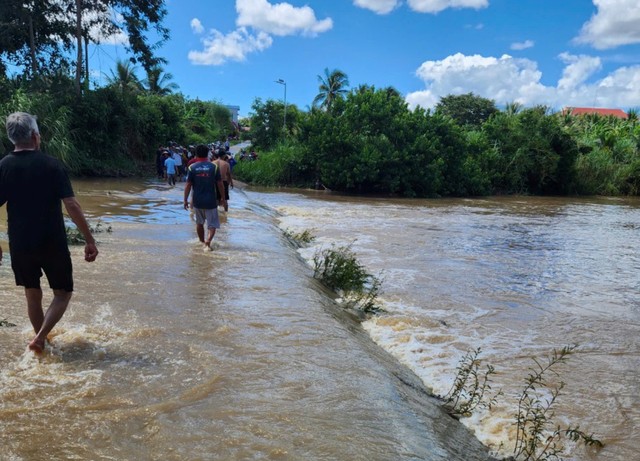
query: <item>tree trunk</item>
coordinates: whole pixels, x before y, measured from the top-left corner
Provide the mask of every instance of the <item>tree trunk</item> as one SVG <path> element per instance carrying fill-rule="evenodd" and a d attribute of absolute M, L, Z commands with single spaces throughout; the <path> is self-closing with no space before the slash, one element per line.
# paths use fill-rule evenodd
<path fill-rule="evenodd" d="M 32 78 L 36 78 L 38 71 L 38 67 L 36 50 L 35 37 L 33 22 L 33 13 L 31 10 L 29 13 L 29 32 L 30 54 L 31 58 Z"/>
<path fill-rule="evenodd" d="M 89 77 L 89 64 L 88 57 L 89 49 L 88 51 L 89 42 L 89 38 L 87 33 L 84 37 L 85 53 L 85 57 L 84 61 L 85 65 L 85 82 L 84 86 L 87 91 L 89 90 L 90 81 Z"/>
<path fill-rule="evenodd" d="M 83 40 L 82 31 L 82 19 L 81 0 L 75 0 L 76 8 L 76 31 L 77 53 L 76 72 L 75 79 L 76 95 L 79 99 L 82 93 L 81 82 L 82 73 L 83 67 L 83 61 L 82 38 Z"/>

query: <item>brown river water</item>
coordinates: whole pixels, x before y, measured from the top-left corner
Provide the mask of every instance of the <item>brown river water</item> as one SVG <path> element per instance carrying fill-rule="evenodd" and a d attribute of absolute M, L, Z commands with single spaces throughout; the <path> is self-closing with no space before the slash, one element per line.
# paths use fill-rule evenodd
<path fill-rule="evenodd" d="M 54 332 L 50 350 L 41 359 L 24 350 L 31 335 L 22 291 L 14 285 L 7 252 L 5 208 L 0 209 L 0 239 L 6 253 L 0 271 L 0 317 L 18 326 L 0 328 L 0 460 L 252 460 L 485 460 L 489 451 L 508 456 L 513 446 L 515 405 L 533 358 L 544 361 L 553 349 L 576 343 L 578 348 L 552 379 L 565 382 L 553 419 L 560 425 L 578 425 L 607 444 L 601 451 L 566 445 L 566 460 L 639 460 L 640 422 L 640 256 L 636 247 L 640 236 L 640 199 L 508 198 L 441 200 L 400 200 L 342 197 L 321 192 L 232 190 L 230 209 L 216 238 L 215 252 L 201 251 L 188 213 L 181 208 L 183 182 L 174 188 L 153 181 L 75 181 L 76 193 L 93 225 L 99 219 L 113 231 L 96 234 L 101 252 L 95 264 L 82 262 L 82 247 L 72 247 L 77 290 L 67 313 Z M 380 300 L 385 312 L 361 324 L 312 278 L 313 254 L 332 245 L 351 245 L 366 270 L 383 279 Z M 504 393 L 491 411 L 483 410 L 459 422 L 446 415 L 428 392 L 445 395 L 453 382 L 460 357 L 480 346 L 482 359 L 496 368 L 492 386 Z M 282 233 L 308 230 L 317 238 L 299 250 Z"/>

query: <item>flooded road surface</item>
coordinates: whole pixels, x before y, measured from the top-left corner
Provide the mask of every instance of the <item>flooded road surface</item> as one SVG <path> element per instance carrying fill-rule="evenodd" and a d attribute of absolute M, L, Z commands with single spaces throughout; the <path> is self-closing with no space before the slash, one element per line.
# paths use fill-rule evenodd
<path fill-rule="evenodd" d="M 252 460 L 487 460 L 487 451 L 460 423 L 445 415 L 425 391 L 420 379 L 373 342 L 363 328 L 312 279 L 312 271 L 281 232 L 272 197 L 252 192 L 232 191 L 231 209 L 215 239 L 215 252 L 204 252 L 195 238 L 195 227 L 181 206 L 183 183 L 172 189 L 162 184 L 112 180 L 77 182 L 73 186 L 93 226 L 100 217 L 104 232 L 98 233 L 100 255 L 94 264 L 82 262 L 82 247 L 72 247 L 76 288 L 69 310 L 52 335 L 51 347 L 42 359 L 24 350 L 31 336 L 22 289 L 15 287 L 8 257 L 5 208 L 0 209 L 0 240 L 6 253 L 0 271 L 0 318 L 18 326 L 0 328 L 0 460 Z M 275 205 L 297 207 L 335 206 L 288 194 L 279 194 Z M 45 290 L 45 303 L 52 298 Z"/>

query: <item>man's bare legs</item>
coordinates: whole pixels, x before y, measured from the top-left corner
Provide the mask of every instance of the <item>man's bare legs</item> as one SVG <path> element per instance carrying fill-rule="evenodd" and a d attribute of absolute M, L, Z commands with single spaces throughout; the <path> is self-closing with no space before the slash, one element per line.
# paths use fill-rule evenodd
<path fill-rule="evenodd" d="M 208 228 L 208 237 L 206 241 L 204 242 L 207 248 L 211 249 L 211 242 L 215 236 L 216 228 Z"/>
<path fill-rule="evenodd" d="M 69 292 L 62 290 L 53 290 L 54 297 L 46 313 L 43 313 L 42 304 L 42 289 L 25 289 L 27 300 L 29 317 L 36 332 L 36 336 L 29 344 L 29 349 L 37 353 L 43 353 L 47 336 L 63 316 L 67 308 L 73 292 Z"/>
<path fill-rule="evenodd" d="M 26 288 L 25 291 L 26 300 L 27 300 L 28 315 L 33 327 L 35 333 L 37 334 L 41 329 L 44 319 L 44 314 L 42 306 L 43 293 L 40 288 Z"/>
<path fill-rule="evenodd" d="M 201 243 L 205 243 L 204 232 L 204 225 L 202 224 L 196 224 L 196 229 L 197 235 Z"/>

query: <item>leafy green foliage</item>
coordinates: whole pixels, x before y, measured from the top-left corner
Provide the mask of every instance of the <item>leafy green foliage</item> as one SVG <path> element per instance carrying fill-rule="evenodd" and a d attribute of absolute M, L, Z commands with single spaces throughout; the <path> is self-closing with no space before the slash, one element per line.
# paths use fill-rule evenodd
<path fill-rule="evenodd" d="M 470 93 L 459 95 L 448 95 L 440 99 L 435 109 L 437 113 L 450 117 L 456 121 L 459 125 L 473 129 L 479 128 L 494 114 L 498 112 L 494 101 L 489 99 L 478 96 Z"/>
<path fill-rule="evenodd" d="M 565 129 L 577 142 L 579 151 L 574 165 L 576 181 L 575 186 L 576 192 L 583 194 L 618 195 L 640 195 L 640 126 L 637 122 L 637 114 L 631 110 L 629 120 L 623 120 L 613 117 L 604 117 L 596 115 L 588 115 L 576 117 L 568 115 L 562 119 Z"/>
<path fill-rule="evenodd" d="M 571 167 L 577 154 L 577 145 L 562 128 L 557 117 L 547 115 L 547 109 L 542 106 L 524 110 L 514 115 L 499 113 L 482 126 L 487 138 L 493 141 L 493 150 L 487 164 L 495 189 L 508 192 L 542 194 L 554 194 L 567 193 L 572 185 Z"/>
<path fill-rule="evenodd" d="M 470 351 L 461 359 L 457 368 L 457 373 L 453 384 L 450 390 L 444 398 L 445 404 L 449 413 L 455 416 L 460 416 L 469 417 L 479 407 L 490 409 L 496 402 L 498 397 L 503 394 L 501 390 L 490 398 L 486 396 L 487 391 L 491 390 L 490 380 L 491 375 L 495 374 L 495 368 L 488 364 L 484 373 L 480 372 L 479 368 L 481 363 L 478 357 L 482 348 L 477 348 L 476 350 Z"/>
<path fill-rule="evenodd" d="M 375 313 L 381 310 L 376 301 L 381 285 L 381 281 L 367 272 L 357 259 L 350 246 L 338 247 L 333 246 L 319 251 L 314 255 L 314 277 L 318 279 L 331 290 L 342 293 L 349 307 L 357 308 L 367 313 Z"/>
<path fill-rule="evenodd" d="M 295 105 L 287 104 L 286 109 L 286 127 L 284 124 L 284 115 L 285 107 L 283 102 L 275 101 L 270 99 L 264 102 L 260 98 L 256 98 L 252 105 L 252 112 L 250 117 L 251 133 L 251 140 L 255 148 L 262 150 L 270 150 L 280 143 L 285 141 L 289 134 L 297 135 L 299 122 L 301 117 L 301 113 Z"/>
<path fill-rule="evenodd" d="M 343 98 L 348 91 L 349 81 L 347 75 L 340 70 L 336 69 L 330 72 L 326 67 L 324 71 L 324 77 L 318 74 L 319 88 L 319 92 L 312 102 L 313 107 L 317 107 L 330 110 L 333 103 L 336 99 Z"/>
<path fill-rule="evenodd" d="M 288 229 L 284 231 L 285 237 L 295 242 L 299 246 L 313 242 L 315 240 L 315 236 L 307 229 L 301 232 L 294 232 Z"/>
<path fill-rule="evenodd" d="M 239 161 L 234 168 L 234 176 L 243 181 L 266 186 L 310 186 L 313 182 L 313 176 L 305 166 L 302 157 L 303 153 L 299 146 L 284 142 L 277 145 L 272 151 L 259 155 L 258 160 L 252 161 Z"/>
<path fill-rule="evenodd" d="M 566 437 L 575 442 L 581 441 L 588 446 L 603 447 L 603 442 L 579 430 L 579 426 L 563 428 L 559 426 L 549 432 L 549 427 L 556 426 L 552 419 L 556 416 L 553 409 L 559 394 L 565 385 L 562 381 L 558 386 L 552 386 L 547 380 L 547 374 L 557 375 L 556 366 L 565 362 L 570 354 L 574 352 L 577 346 L 566 346 L 559 351 L 554 349 L 552 355 L 548 358 L 546 363 L 542 363 L 534 358 L 536 366 L 532 368 L 525 381 L 526 384 L 519 399 L 516 417 L 517 434 L 514 451 L 515 459 L 524 461 L 537 460 L 552 460 L 559 459 L 563 452 L 562 438 Z"/>

